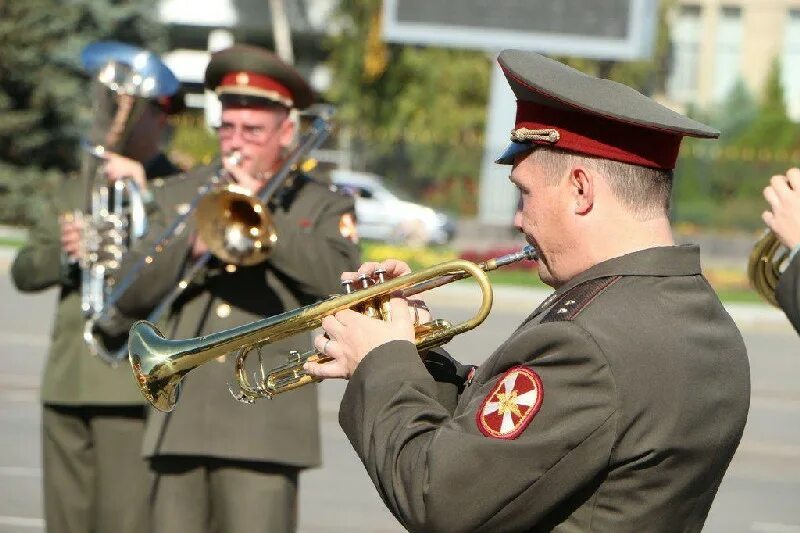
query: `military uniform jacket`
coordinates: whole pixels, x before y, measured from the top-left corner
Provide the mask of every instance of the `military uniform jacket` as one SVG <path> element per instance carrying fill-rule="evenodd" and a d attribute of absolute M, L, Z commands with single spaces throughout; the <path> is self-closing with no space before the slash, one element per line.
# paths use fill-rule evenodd
<path fill-rule="evenodd" d="M 144 404 L 128 365 L 121 364 L 113 368 L 90 354 L 82 337 L 85 321 L 81 309 L 80 273 L 76 265 L 68 266 L 62 258 L 58 214 L 85 207 L 85 184 L 82 178 L 65 178 L 57 199 L 51 202 L 48 212 L 31 228 L 28 244 L 19 251 L 10 270 L 15 286 L 22 292 L 34 292 L 56 286 L 60 288 L 49 353 L 44 372 L 41 395 L 44 403 L 62 405 Z M 164 155 L 160 155 L 146 166 L 147 178 L 174 175 L 179 170 Z M 147 216 L 154 216 L 152 209 Z"/>
<path fill-rule="evenodd" d="M 168 337 L 183 339 L 220 331 L 299 307 L 340 291 L 340 272 L 356 269 L 359 263 L 359 251 L 356 244 L 343 236 L 339 225 L 343 215 L 354 214 L 353 199 L 305 176 L 298 176 L 291 185 L 286 185 L 271 208 L 278 238 L 268 261 L 258 265 L 231 269 L 213 260 L 176 301 L 163 331 Z M 145 456 L 170 455 L 191 455 L 279 463 L 303 467 L 317 465 L 320 460 L 316 387 L 309 386 L 251 405 L 239 403 L 231 397 L 227 384 L 235 387 L 234 358 L 230 355 L 223 361 L 213 360 L 194 369 L 185 377 L 179 402 L 172 413 L 151 412 L 143 445 Z M 311 348 L 310 335 L 304 334 L 264 347 L 261 352 L 264 366 L 270 368 L 286 361 L 290 350 L 304 351 Z M 208 168 L 194 173 L 186 180 L 165 187 L 163 192 L 184 195 L 206 180 L 216 169 Z M 172 260 L 160 262 L 170 272 L 165 276 L 151 275 L 154 285 L 166 279 L 175 280 L 175 266 L 187 257 L 188 248 L 177 246 Z M 252 356 L 249 362 L 257 364 L 258 357 Z M 165 290 L 154 286 L 155 293 Z"/>
<path fill-rule="evenodd" d="M 780 306 L 782 308 L 797 332 L 800 334 L 800 253 L 794 255 L 794 257 L 786 269 L 781 275 L 776 290 L 776 296 Z"/>
<path fill-rule="evenodd" d="M 346 389 L 339 416 L 341 424 L 387 506 L 409 531 L 542 531 L 655 532 L 700 531 L 720 481 L 741 438 L 749 406 L 749 367 L 741 335 L 701 273 L 697 247 L 666 247 L 640 251 L 595 265 L 558 290 L 474 372 L 452 412 L 410 342 L 395 341 L 377 348 L 361 362 Z"/>

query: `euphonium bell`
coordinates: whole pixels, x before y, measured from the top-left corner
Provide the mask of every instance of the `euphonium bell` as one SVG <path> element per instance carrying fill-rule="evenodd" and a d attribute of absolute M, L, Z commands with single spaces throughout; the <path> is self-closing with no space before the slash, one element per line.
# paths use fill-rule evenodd
<path fill-rule="evenodd" d="M 750 255 L 748 265 L 748 277 L 752 286 L 765 301 L 777 307 L 778 303 L 775 294 L 775 289 L 790 252 L 786 247 L 782 245 L 773 231 L 767 229 L 755 244 Z"/>
<path fill-rule="evenodd" d="M 273 342 L 318 328 L 325 317 L 345 309 L 351 309 L 381 319 L 389 319 L 389 299 L 396 294 L 407 297 L 468 277 L 474 278 L 482 293 L 481 305 L 473 317 L 455 325 L 441 319 L 416 326 L 415 343 L 420 351 L 445 344 L 454 337 L 480 325 L 489 314 L 492 303 L 492 289 L 486 272 L 525 259 L 534 260 L 537 254 L 531 245 L 519 252 L 477 264 L 463 260 L 448 261 L 410 274 L 386 281 L 378 270 L 372 278 L 362 277 L 354 291 L 331 297 L 325 300 L 271 317 L 206 336 L 183 340 L 167 340 L 150 322 L 140 321 L 131 328 L 129 338 L 129 358 L 137 382 L 144 397 L 156 408 L 165 412 L 171 411 L 177 402 L 183 377 L 193 369 L 222 355 L 236 352 L 236 373 L 239 389 L 234 395 L 236 399 L 249 403 L 317 381 L 303 370 L 306 361 L 328 362 L 329 358 L 313 350 L 302 354 L 291 352 L 286 363 L 267 372 L 262 366 L 254 384 L 249 382 L 243 364 L 251 352 Z"/>

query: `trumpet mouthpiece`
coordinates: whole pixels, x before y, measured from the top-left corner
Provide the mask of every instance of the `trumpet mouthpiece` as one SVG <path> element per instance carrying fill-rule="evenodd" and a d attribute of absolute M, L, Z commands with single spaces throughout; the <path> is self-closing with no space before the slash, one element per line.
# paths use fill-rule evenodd
<path fill-rule="evenodd" d="M 224 159 L 229 164 L 233 166 L 238 166 L 241 162 L 243 158 L 241 152 L 237 151 L 233 151 L 226 155 Z"/>

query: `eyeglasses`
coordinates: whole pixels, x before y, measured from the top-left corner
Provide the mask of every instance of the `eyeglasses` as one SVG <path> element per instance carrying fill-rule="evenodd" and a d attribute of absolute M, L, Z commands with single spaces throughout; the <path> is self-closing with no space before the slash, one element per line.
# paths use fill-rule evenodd
<path fill-rule="evenodd" d="M 238 130 L 242 139 L 247 142 L 259 142 L 263 141 L 269 132 L 265 126 L 251 125 L 242 125 L 238 129 L 236 124 L 224 122 L 215 127 L 218 136 L 222 139 L 226 140 L 232 138 Z"/>

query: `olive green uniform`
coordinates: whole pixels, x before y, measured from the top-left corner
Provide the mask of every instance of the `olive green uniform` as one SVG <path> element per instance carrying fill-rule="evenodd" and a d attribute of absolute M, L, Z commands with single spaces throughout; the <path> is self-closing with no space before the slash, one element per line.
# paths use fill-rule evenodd
<path fill-rule="evenodd" d="M 395 341 L 376 348 L 361 362 L 347 387 L 340 410 L 340 422 L 388 508 L 411 531 L 548 531 L 649 532 L 700 531 L 722 478 L 740 440 L 748 413 L 750 390 L 747 352 L 735 325 L 700 272 L 699 249 L 687 246 L 648 249 L 605 261 L 580 274 L 548 298 L 467 380 L 459 397 L 445 398 L 410 342 Z M 523 368 L 540 376 L 539 409 L 515 438 L 495 438 L 481 430 L 484 402 L 512 368 Z"/>
<path fill-rule="evenodd" d="M 294 528 L 297 471 L 320 464 L 317 398 L 315 387 L 306 387 L 255 405 L 246 405 L 233 400 L 227 386 L 235 382 L 232 356 L 223 361 L 211 361 L 193 370 L 185 379 L 180 399 L 173 413 L 153 412 L 148 421 L 143 450 L 156 476 L 154 491 L 154 524 L 157 531 L 202 531 L 212 528 L 229 533 L 240 531 L 286 531 Z M 176 301 L 163 331 L 169 338 L 188 338 L 216 332 L 289 310 L 340 291 L 340 273 L 359 266 L 358 246 L 341 234 L 340 221 L 343 215 L 354 213 L 353 199 L 305 176 L 297 176 L 277 197 L 271 209 L 279 238 L 267 261 L 254 266 L 229 269 L 214 259 Z M 162 293 L 172 285 L 188 252 L 186 239 L 178 239 L 166 257 L 153 263 L 151 292 Z M 285 362 L 290 350 L 303 351 L 311 347 L 309 335 L 302 335 L 264 347 L 261 353 L 266 368 Z M 217 169 L 209 167 L 164 187 L 159 195 L 178 195 L 185 201 Z"/>
<path fill-rule="evenodd" d="M 128 366 L 122 364 L 114 369 L 89 353 L 82 336 L 85 321 L 81 309 L 80 273 L 76 265 L 69 266 L 62 259 L 58 214 L 85 207 L 85 183 L 79 178 L 65 179 L 58 198 L 51 203 L 50 210 L 31 230 L 28 244 L 20 250 L 11 268 L 12 278 L 17 288 L 24 292 L 33 292 L 59 285 L 60 291 L 52 333 L 52 340 L 42 382 L 43 464 L 45 516 L 48 531 L 103 532 L 147 531 L 146 517 L 147 469 L 139 454 L 144 425 L 144 403 Z M 178 169 L 162 154 L 145 166 L 148 178 L 175 174 Z"/>
<path fill-rule="evenodd" d="M 796 253 L 784 272 L 780 276 L 779 281 L 776 287 L 776 296 L 781 307 L 797 332 L 800 334 L 800 253 Z"/>

